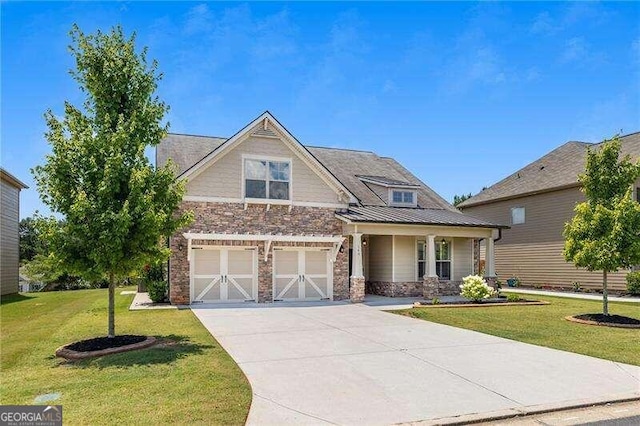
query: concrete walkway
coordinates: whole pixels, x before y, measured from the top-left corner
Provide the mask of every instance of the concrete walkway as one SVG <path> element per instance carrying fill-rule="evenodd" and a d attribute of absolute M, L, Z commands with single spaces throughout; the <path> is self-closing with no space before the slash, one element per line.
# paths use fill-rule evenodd
<path fill-rule="evenodd" d="M 236 361 L 249 379 L 254 396 L 247 424 L 389 424 L 420 421 L 439 423 L 490 418 L 494 416 L 534 412 L 538 410 L 640 396 L 640 368 L 509 340 L 384 312 L 373 306 L 338 303 L 282 304 L 193 307 L 193 312 Z"/>
<path fill-rule="evenodd" d="M 602 294 L 593 294 L 577 293 L 554 291 L 514 288 L 506 287 L 502 288 L 502 292 L 509 292 L 521 294 L 527 294 L 547 296 L 571 298 L 580 299 L 602 301 Z M 640 303 L 640 297 L 622 297 L 609 295 L 607 299 L 611 302 L 625 302 Z"/>

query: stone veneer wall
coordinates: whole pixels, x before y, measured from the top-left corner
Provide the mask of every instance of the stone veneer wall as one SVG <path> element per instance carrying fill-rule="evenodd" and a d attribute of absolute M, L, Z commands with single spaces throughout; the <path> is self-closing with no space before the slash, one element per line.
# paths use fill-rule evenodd
<path fill-rule="evenodd" d="M 189 263 L 187 259 L 187 240 L 181 235 L 185 232 L 256 234 L 331 235 L 342 235 L 342 222 L 335 217 L 335 210 L 331 208 L 293 207 L 290 212 L 288 206 L 271 206 L 267 212 L 266 205 L 248 205 L 246 211 L 243 204 L 233 203 L 215 203 L 182 201 L 180 211 L 192 210 L 194 214 L 194 220 L 191 225 L 173 235 L 170 240 L 171 255 L 169 276 L 170 280 L 170 299 L 172 304 L 189 304 L 190 297 Z M 258 246 L 258 302 L 272 302 L 272 251 L 264 262 L 264 241 L 200 241 L 194 240 L 192 244 L 251 246 Z M 333 292 L 334 300 L 349 299 L 348 254 L 348 238 L 343 243 L 343 252 L 339 253 L 333 265 Z M 297 246 L 302 247 L 332 247 L 329 243 L 288 243 L 274 242 L 271 247 Z"/>
<path fill-rule="evenodd" d="M 422 297 L 424 290 L 424 281 L 414 282 L 389 282 L 373 281 L 366 283 L 366 290 L 367 294 L 372 294 L 389 297 Z M 460 295 L 459 285 L 462 283 L 458 281 L 439 281 L 438 286 L 438 295 L 443 296 Z"/>
<path fill-rule="evenodd" d="M 372 294 L 389 297 L 420 297 L 423 293 L 423 282 L 389 282 L 374 281 L 366 283 L 367 294 Z"/>

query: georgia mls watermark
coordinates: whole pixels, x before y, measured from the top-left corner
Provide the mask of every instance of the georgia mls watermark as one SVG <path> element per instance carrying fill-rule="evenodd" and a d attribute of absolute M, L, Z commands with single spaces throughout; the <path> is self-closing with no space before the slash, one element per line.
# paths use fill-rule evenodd
<path fill-rule="evenodd" d="M 41 405 L 0 405 L 0 426 L 62 426 L 62 405 L 51 405 L 47 406 Z"/>

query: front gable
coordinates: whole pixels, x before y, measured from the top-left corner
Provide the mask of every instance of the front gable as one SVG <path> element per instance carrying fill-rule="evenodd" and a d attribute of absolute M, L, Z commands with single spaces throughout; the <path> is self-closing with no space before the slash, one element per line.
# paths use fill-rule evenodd
<path fill-rule="evenodd" d="M 182 174 L 179 178 L 187 180 L 187 192 L 184 200 L 198 201 L 247 202 L 245 191 L 245 161 L 250 160 L 272 161 L 289 164 L 290 169 L 289 196 L 291 204 L 304 205 L 321 205 L 344 206 L 355 199 L 343 185 L 285 129 L 275 119 L 270 113 L 266 112 L 204 158 Z M 272 201 L 265 198 L 264 203 Z"/>

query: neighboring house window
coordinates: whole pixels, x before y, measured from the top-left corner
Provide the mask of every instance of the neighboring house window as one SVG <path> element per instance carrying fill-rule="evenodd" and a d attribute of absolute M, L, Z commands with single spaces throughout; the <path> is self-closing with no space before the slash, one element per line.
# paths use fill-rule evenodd
<path fill-rule="evenodd" d="M 251 160 L 247 159 L 245 162 L 245 197 L 250 198 L 257 198 L 283 200 L 289 200 L 290 174 L 290 166 L 289 162 L 259 160 Z"/>
<path fill-rule="evenodd" d="M 392 190 L 391 199 L 391 204 L 404 205 L 412 205 L 412 206 L 416 204 L 415 199 L 415 191 L 410 191 Z"/>
<path fill-rule="evenodd" d="M 525 222 L 525 208 L 523 207 L 516 207 L 511 209 L 511 214 L 512 224 L 515 225 L 520 224 L 524 224 Z"/>
<path fill-rule="evenodd" d="M 446 241 L 436 241 L 435 251 L 436 249 L 436 273 L 441 280 L 451 280 L 451 256 L 450 243 Z M 421 280 L 426 273 L 426 245 L 424 241 L 418 241 L 418 248 L 417 258 L 418 264 L 418 279 Z"/>
<path fill-rule="evenodd" d="M 637 187 L 636 190 L 636 201 L 639 202 L 640 202 L 640 187 Z"/>
<path fill-rule="evenodd" d="M 436 273 L 440 279 L 445 280 L 451 280 L 451 255 L 450 242 L 443 240 L 441 241 L 436 241 Z"/>

